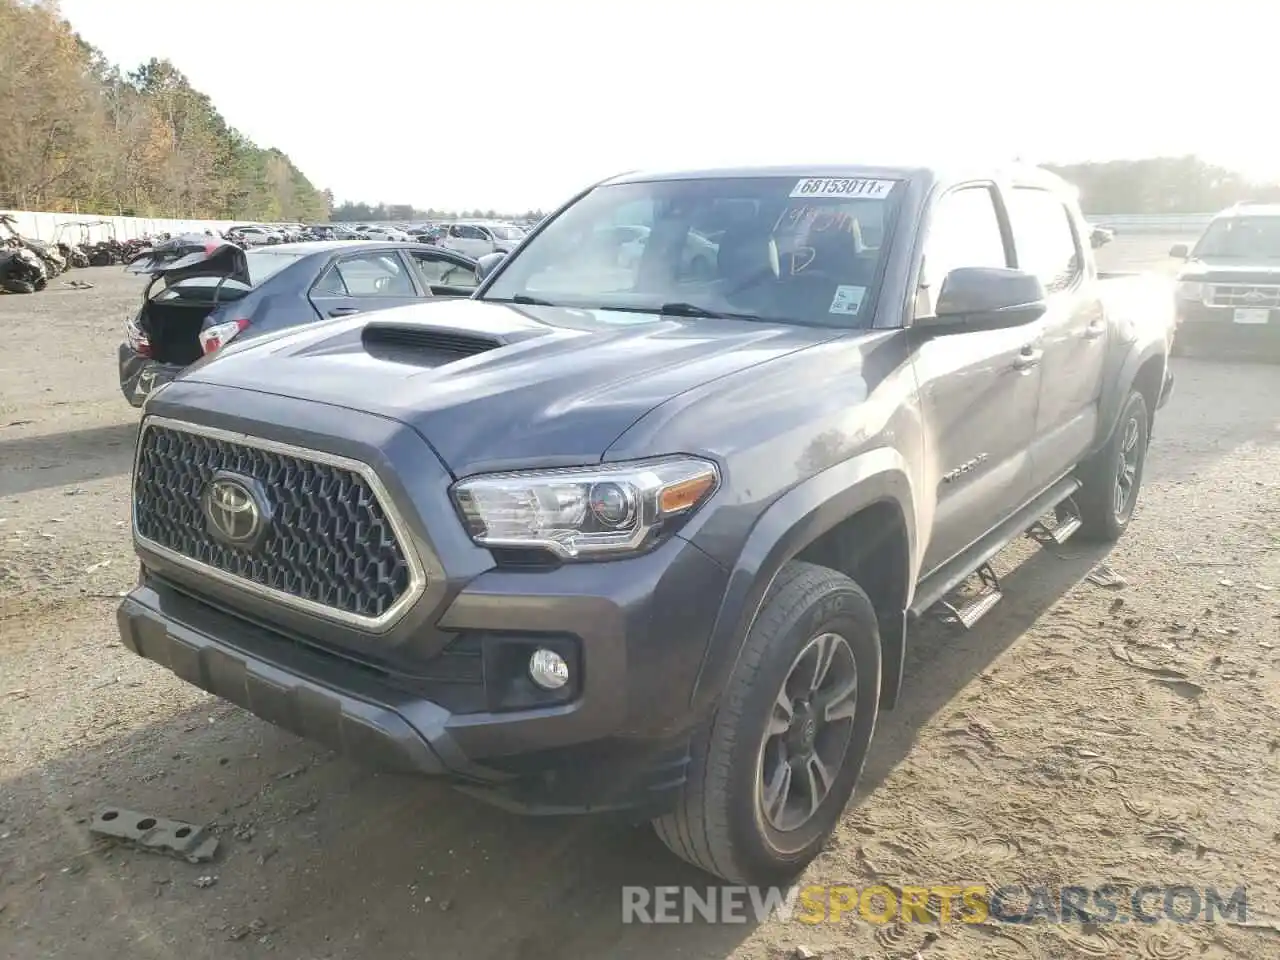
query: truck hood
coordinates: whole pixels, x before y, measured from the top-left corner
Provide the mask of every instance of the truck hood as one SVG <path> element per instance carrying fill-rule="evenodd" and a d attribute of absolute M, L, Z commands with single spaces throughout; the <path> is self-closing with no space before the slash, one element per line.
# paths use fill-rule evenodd
<path fill-rule="evenodd" d="M 647 314 L 509 305 L 472 300 L 453 300 L 385 310 L 355 318 L 330 321 L 228 347 L 209 362 L 195 365 L 180 379 L 286 396 L 379 414 L 410 425 L 428 441 L 455 476 L 519 467 L 558 466 L 595 462 L 623 432 L 654 407 L 690 389 L 836 337 L 838 330 L 733 320 L 666 318 Z"/>
<path fill-rule="evenodd" d="M 1272 260 L 1254 261 L 1236 258 L 1214 258 L 1190 260 L 1179 272 L 1178 279 L 1184 281 L 1232 283 L 1280 283 L 1280 262 Z"/>

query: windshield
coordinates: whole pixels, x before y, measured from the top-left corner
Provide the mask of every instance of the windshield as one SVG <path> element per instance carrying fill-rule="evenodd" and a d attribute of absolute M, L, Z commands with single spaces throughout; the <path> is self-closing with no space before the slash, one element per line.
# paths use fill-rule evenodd
<path fill-rule="evenodd" d="M 762 177 L 659 181 L 607 185 L 593 190 L 549 224 L 499 273 L 481 299 L 536 303 L 604 310 L 729 315 L 777 322 L 844 327 L 869 327 L 884 245 L 898 208 L 897 180 Z"/>
<path fill-rule="evenodd" d="M 1194 251 L 1193 256 L 1250 259 L 1280 259 L 1280 216 L 1251 216 L 1247 217 L 1227 217 L 1212 221 Z"/>
<path fill-rule="evenodd" d="M 245 256 L 252 285 L 256 287 L 261 284 L 264 280 L 307 255 L 303 253 L 290 253 L 263 251 L 254 251 L 246 252 Z"/>

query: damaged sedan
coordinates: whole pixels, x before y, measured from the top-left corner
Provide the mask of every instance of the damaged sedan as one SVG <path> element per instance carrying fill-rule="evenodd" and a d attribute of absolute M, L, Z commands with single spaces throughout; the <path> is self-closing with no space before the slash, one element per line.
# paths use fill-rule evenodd
<path fill-rule="evenodd" d="M 317 241 L 256 247 L 248 251 L 233 243 L 207 236 L 195 235 L 176 239 L 144 253 L 126 269 L 149 277 L 138 313 L 126 323 L 126 339 L 118 348 L 120 387 L 127 401 L 138 408 L 157 387 L 174 379 L 186 368 L 230 343 L 320 320 L 421 302 L 429 298 L 470 296 L 477 284 L 475 261 L 459 253 L 413 243 L 358 241 Z"/>

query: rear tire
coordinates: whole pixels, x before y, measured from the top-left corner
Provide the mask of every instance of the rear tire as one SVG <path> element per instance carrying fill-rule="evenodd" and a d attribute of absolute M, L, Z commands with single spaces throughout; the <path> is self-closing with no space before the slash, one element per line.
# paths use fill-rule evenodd
<path fill-rule="evenodd" d="M 1107 444 L 1077 470 L 1077 476 L 1083 485 L 1076 499 L 1082 521 L 1081 534 L 1086 539 L 1113 543 L 1122 536 L 1130 522 L 1140 493 L 1149 442 L 1150 417 L 1145 399 L 1139 391 L 1132 390 Z"/>
<path fill-rule="evenodd" d="M 654 821 L 656 833 L 676 855 L 707 872 L 732 882 L 768 885 L 796 876 L 822 849 L 839 820 L 860 776 L 875 724 L 880 691 L 881 651 L 876 615 L 870 600 L 857 583 L 832 570 L 799 561 L 787 564 L 771 586 L 710 723 L 694 738 L 689 776 L 674 811 Z"/>

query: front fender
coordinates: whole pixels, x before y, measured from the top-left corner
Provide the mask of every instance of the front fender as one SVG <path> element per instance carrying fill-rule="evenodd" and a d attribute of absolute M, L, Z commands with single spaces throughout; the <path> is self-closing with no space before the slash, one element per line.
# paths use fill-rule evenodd
<path fill-rule="evenodd" d="M 715 700 L 734 668 L 746 638 L 770 586 L 784 565 L 820 536 L 860 510 L 882 502 L 895 503 L 901 511 L 909 540 L 908 549 L 914 577 L 917 538 L 914 499 L 906 462 L 898 451 L 885 447 L 860 454 L 823 471 L 789 490 L 766 509 L 753 527 L 733 567 L 711 635 L 693 687 L 691 703 L 697 712 L 707 708 Z M 884 663 L 886 673 L 900 669 L 900 664 Z"/>
<path fill-rule="evenodd" d="M 1099 431 L 1095 443 L 1095 449 L 1104 445 L 1116 427 L 1124 405 L 1142 369 L 1148 362 L 1158 359 L 1160 368 L 1159 376 L 1155 381 L 1158 399 L 1164 387 L 1167 368 L 1167 343 L 1160 339 L 1126 343 L 1110 368 L 1112 372 L 1105 378 L 1099 407 Z M 1159 399 L 1150 411 L 1153 415 Z"/>

